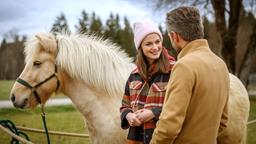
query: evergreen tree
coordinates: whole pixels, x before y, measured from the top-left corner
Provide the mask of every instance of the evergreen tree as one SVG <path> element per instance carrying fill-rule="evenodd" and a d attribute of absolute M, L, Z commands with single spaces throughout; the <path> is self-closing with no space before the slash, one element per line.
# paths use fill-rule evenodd
<path fill-rule="evenodd" d="M 170 55 L 174 57 L 176 59 L 177 59 L 177 55 L 178 55 L 177 51 L 172 47 L 171 42 L 169 38 L 169 36 L 167 30 L 165 30 L 163 34 L 164 43 L 163 44 L 167 49 Z"/>
<path fill-rule="evenodd" d="M 106 22 L 106 26 L 104 34 L 105 37 L 110 39 L 114 42 L 120 44 L 120 40 L 118 40 L 118 33 L 120 30 L 119 17 L 117 14 L 116 19 L 112 13 L 111 13 L 109 18 Z"/>
<path fill-rule="evenodd" d="M 92 14 L 92 16 L 90 25 L 90 29 L 89 29 L 91 33 L 98 35 L 102 35 L 103 33 L 103 26 L 101 21 L 99 17 L 96 18 L 96 15 L 94 11 Z"/>
<path fill-rule="evenodd" d="M 82 12 L 82 16 L 83 17 L 79 18 L 79 23 L 76 27 L 75 25 L 76 29 L 76 31 L 80 33 L 83 33 L 88 32 L 89 28 L 90 20 L 89 22 L 89 17 L 88 12 L 87 14 L 85 10 L 83 10 Z"/>
<path fill-rule="evenodd" d="M 51 32 L 56 33 L 62 33 L 60 32 L 70 33 L 71 31 L 69 29 L 67 21 L 65 16 L 62 12 L 59 17 L 58 15 L 52 27 Z"/>
<path fill-rule="evenodd" d="M 175 58 L 176 60 L 177 54 L 176 50 L 172 47 L 168 34 L 167 30 L 163 30 L 162 26 L 160 25 L 159 24 L 159 29 L 161 32 L 163 36 L 163 46 L 168 50 L 169 54 Z"/>
<path fill-rule="evenodd" d="M 122 30 L 119 22 L 120 20 L 120 18 L 118 14 L 116 14 L 114 25 L 115 27 L 114 37 L 114 41 L 118 44 L 122 46 L 121 38 L 122 36 Z"/>
<path fill-rule="evenodd" d="M 121 46 L 123 50 L 124 48 L 125 52 L 127 52 L 129 56 L 134 57 L 135 57 L 136 53 L 136 50 L 135 45 L 133 39 L 133 37 L 132 28 L 131 28 L 129 20 L 125 17 L 124 18 L 124 29 L 121 30 L 120 40 L 121 42 Z"/>

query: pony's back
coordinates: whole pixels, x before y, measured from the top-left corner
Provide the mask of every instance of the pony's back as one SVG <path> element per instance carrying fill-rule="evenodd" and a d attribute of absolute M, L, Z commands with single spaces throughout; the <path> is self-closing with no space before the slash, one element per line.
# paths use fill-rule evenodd
<path fill-rule="evenodd" d="M 232 74 L 230 74 L 230 86 L 228 107 L 229 109 L 229 122 L 227 127 L 223 132 L 218 138 L 218 144 L 246 144 L 247 121 L 249 116 L 249 108 L 250 110 L 249 103 L 249 97 L 246 89 L 242 83 L 237 77 Z"/>

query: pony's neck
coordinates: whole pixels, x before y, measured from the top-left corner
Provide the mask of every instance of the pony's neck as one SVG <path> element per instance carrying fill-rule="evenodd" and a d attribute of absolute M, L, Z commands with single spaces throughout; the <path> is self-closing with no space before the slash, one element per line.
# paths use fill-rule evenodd
<path fill-rule="evenodd" d="M 57 57 L 57 65 L 64 69 L 68 74 L 74 78 L 82 80 L 89 85 L 105 91 L 112 96 L 119 92 L 124 90 L 125 83 L 130 73 L 133 66 L 132 59 L 127 56 L 127 54 L 120 50 L 120 48 L 111 43 L 107 41 L 103 41 L 97 38 L 90 37 L 86 35 L 82 36 L 72 35 L 68 37 L 59 37 L 59 49 Z"/>
<path fill-rule="evenodd" d="M 120 108 L 122 94 L 116 94 L 120 96 L 109 96 L 106 92 L 98 90 L 89 86 L 81 80 L 74 80 L 67 76 L 62 77 L 62 88 L 62 92 L 70 98 L 77 109 L 81 112 L 85 119 L 92 143 L 112 143 L 115 138 L 116 144 L 123 143 L 125 139 L 126 132 L 120 128 L 120 121 L 116 119 L 120 119 L 119 106 Z M 124 133 L 122 137 L 120 137 L 120 133 Z"/>

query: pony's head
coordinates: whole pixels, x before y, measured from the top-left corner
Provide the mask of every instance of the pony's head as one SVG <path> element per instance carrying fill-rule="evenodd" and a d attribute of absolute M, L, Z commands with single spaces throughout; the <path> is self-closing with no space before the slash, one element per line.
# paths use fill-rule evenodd
<path fill-rule="evenodd" d="M 59 82 L 58 78 L 56 74 L 57 72 L 57 68 L 55 64 L 57 52 L 57 42 L 53 35 L 38 34 L 30 40 L 26 42 L 25 47 L 25 56 L 26 56 L 25 60 L 26 64 L 24 69 L 15 83 L 11 91 L 11 99 L 15 107 L 22 108 L 32 108 L 36 106 L 36 105 L 40 103 L 44 104 L 53 92 L 58 89 Z"/>
<path fill-rule="evenodd" d="M 11 99 L 16 107 L 23 108 L 33 108 L 39 103 L 45 103 L 58 87 L 58 78 L 60 78 L 62 86 L 57 92 L 67 92 L 68 90 L 67 85 L 70 84 L 70 80 L 82 82 L 86 86 L 88 86 L 92 89 L 96 89 L 100 91 L 104 91 L 108 96 L 120 98 L 124 88 L 125 83 L 133 66 L 132 61 L 119 47 L 107 40 L 103 40 L 97 37 L 89 35 L 73 34 L 59 34 L 55 37 L 51 34 L 38 34 L 26 43 L 25 48 L 25 58 L 26 64 L 23 71 L 15 83 L 11 92 Z M 57 66 L 59 67 L 58 77 L 56 76 Z M 70 85 L 71 88 L 74 85 Z M 70 96 L 73 93 L 69 93 Z"/>

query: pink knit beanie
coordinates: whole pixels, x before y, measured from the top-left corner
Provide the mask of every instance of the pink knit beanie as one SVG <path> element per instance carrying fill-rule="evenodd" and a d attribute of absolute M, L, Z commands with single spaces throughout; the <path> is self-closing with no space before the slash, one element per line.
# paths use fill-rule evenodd
<path fill-rule="evenodd" d="M 162 34 L 161 33 L 158 27 L 153 24 L 154 23 L 150 21 L 146 21 L 147 20 L 143 21 L 139 21 L 135 22 L 133 26 L 134 40 L 135 45 L 137 50 L 138 50 L 139 46 L 140 48 L 141 43 L 143 40 L 148 34 L 155 33 L 159 35 L 161 40 L 163 40 Z"/>

